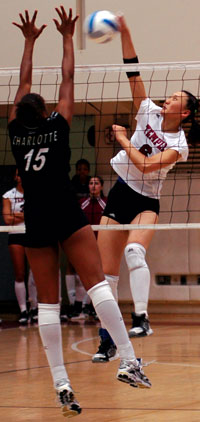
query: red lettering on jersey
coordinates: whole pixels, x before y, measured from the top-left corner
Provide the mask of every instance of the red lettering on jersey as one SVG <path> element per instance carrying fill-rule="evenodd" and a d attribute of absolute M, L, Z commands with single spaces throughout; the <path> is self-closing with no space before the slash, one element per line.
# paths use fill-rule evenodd
<path fill-rule="evenodd" d="M 166 142 L 158 137 L 156 133 L 151 127 L 148 123 L 146 126 L 146 130 L 145 128 L 144 133 L 151 142 L 162 152 L 166 148 L 167 144 Z"/>

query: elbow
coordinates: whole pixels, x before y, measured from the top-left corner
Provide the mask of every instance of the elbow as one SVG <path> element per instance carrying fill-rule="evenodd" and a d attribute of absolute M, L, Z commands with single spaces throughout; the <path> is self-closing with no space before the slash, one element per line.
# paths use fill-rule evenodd
<path fill-rule="evenodd" d="M 146 164 L 140 164 L 142 165 L 138 165 L 137 168 L 142 174 L 147 174 L 152 172 L 153 171 L 150 165 Z"/>

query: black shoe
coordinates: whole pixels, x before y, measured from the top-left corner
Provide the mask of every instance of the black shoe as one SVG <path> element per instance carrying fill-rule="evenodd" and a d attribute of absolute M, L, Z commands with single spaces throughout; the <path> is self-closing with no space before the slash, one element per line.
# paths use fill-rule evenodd
<path fill-rule="evenodd" d="M 138 315 L 133 312 L 132 315 L 132 327 L 129 331 L 128 333 L 130 338 L 135 337 L 141 337 L 148 336 L 154 333 L 150 326 L 148 318 L 145 313 Z"/>
<path fill-rule="evenodd" d="M 92 303 L 90 304 L 85 304 L 85 307 L 84 305 L 82 312 L 87 316 L 85 317 L 89 319 L 93 319 L 97 321 L 99 320 L 99 319 L 93 306 Z"/>
<path fill-rule="evenodd" d="M 116 348 L 115 344 L 111 343 L 110 340 L 111 339 L 102 340 L 101 338 L 101 342 L 99 348 L 97 352 L 92 358 L 92 362 L 94 363 L 98 362 L 102 363 L 107 362 L 114 360 L 118 358 L 117 348 Z"/>
<path fill-rule="evenodd" d="M 28 323 L 28 318 L 29 320 L 28 313 L 25 309 L 25 311 L 21 312 L 20 316 L 18 320 L 19 324 L 22 325 L 27 325 Z"/>
<path fill-rule="evenodd" d="M 30 322 L 31 324 L 38 323 L 38 308 L 32 308 L 34 309 L 30 309 Z"/>

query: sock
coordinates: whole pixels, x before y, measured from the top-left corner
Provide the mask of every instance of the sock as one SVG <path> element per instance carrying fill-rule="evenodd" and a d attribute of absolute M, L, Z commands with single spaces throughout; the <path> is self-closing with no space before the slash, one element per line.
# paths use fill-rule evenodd
<path fill-rule="evenodd" d="M 119 276 L 115 276 L 109 275 L 106 274 L 105 277 L 109 284 L 112 290 L 113 295 L 116 301 L 118 302 L 118 288 Z M 99 336 L 104 340 L 110 340 L 110 343 L 113 344 L 115 344 L 114 343 L 110 335 L 106 329 L 102 326 L 103 327 L 99 329 Z"/>
<path fill-rule="evenodd" d="M 73 305 L 75 301 L 75 276 L 74 274 L 72 275 L 66 275 L 65 278 L 66 287 L 68 295 L 68 297 L 70 305 Z"/>
<path fill-rule="evenodd" d="M 147 312 L 148 306 L 149 293 L 150 283 L 150 276 L 149 269 L 145 269 L 141 268 L 140 269 L 133 271 L 130 272 L 130 287 L 135 308 L 135 313 L 139 315 L 143 314 L 144 313 L 148 316 L 148 310 Z"/>
<path fill-rule="evenodd" d="M 113 275 L 107 275 L 106 273 L 105 278 L 108 282 L 112 290 L 113 295 L 116 301 L 118 302 L 118 288 L 119 276 Z"/>
<path fill-rule="evenodd" d="M 35 283 L 31 269 L 29 270 L 28 283 L 28 294 L 29 296 L 30 308 L 33 309 L 37 308 L 37 292 Z"/>
<path fill-rule="evenodd" d="M 55 386 L 58 381 L 63 380 L 69 381 L 68 375 L 64 365 L 63 357 L 62 342 L 62 337 L 60 319 L 60 304 L 48 304 L 38 303 L 38 321 L 39 331 L 43 346 L 46 354 L 50 369 L 53 380 Z"/>
<path fill-rule="evenodd" d="M 20 308 L 20 311 L 23 312 L 26 310 L 26 290 L 25 283 L 23 282 L 18 282 L 16 280 L 14 285 L 15 287 L 15 293 L 17 298 L 18 304 Z"/>
<path fill-rule="evenodd" d="M 87 291 L 90 296 L 97 314 L 103 325 L 107 330 L 115 343 L 118 349 L 119 354 L 122 359 L 136 360 L 134 351 L 131 343 L 129 339 L 123 319 L 117 303 L 114 298 L 110 287 L 107 281 L 105 280 L 94 286 Z"/>

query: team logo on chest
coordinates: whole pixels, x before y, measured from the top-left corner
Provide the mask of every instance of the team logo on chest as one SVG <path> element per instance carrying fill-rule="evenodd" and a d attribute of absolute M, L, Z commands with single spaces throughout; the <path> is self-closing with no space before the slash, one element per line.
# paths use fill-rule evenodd
<path fill-rule="evenodd" d="M 158 137 L 158 136 L 154 130 L 153 130 L 149 124 L 147 124 L 144 133 L 151 142 L 162 152 L 166 148 L 167 144 L 165 141 Z"/>

